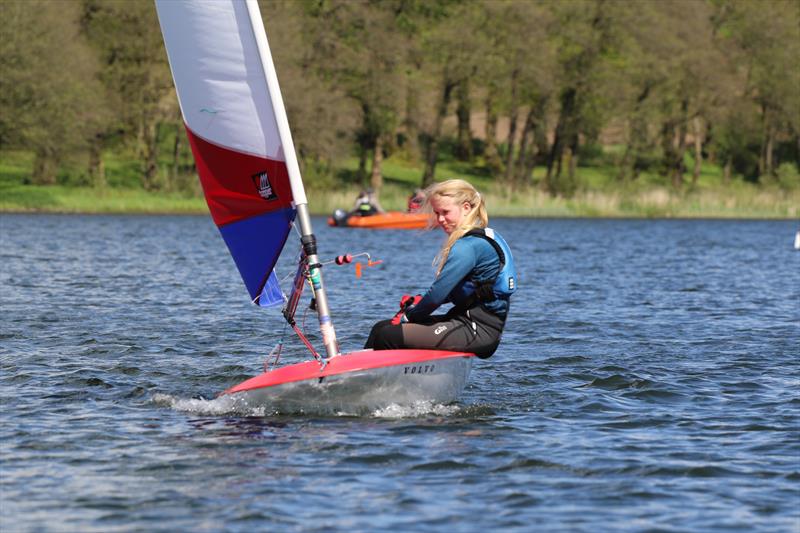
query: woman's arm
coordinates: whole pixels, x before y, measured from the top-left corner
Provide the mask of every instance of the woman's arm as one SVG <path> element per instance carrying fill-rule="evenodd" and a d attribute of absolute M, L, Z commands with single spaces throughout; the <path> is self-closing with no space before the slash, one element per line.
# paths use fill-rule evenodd
<path fill-rule="evenodd" d="M 428 316 L 446 301 L 452 290 L 468 276 L 476 265 L 477 258 L 474 248 L 464 241 L 459 239 L 453 246 L 439 275 L 423 296 L 420 302 L 406 311 L 406 317 L 412 322 L 422 319 Z"/>

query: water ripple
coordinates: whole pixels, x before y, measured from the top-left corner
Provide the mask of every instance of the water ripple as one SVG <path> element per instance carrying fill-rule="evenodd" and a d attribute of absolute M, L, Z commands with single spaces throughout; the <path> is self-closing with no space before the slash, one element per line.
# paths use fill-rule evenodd
<path fill-rule="evenodd" d="M 784 245 L 797 225 L 789 222 L 608 220 L 492 220 L 513 245 L 521 282 L 498 354 L 476 364 L 462 401 L 449 405 L 423 403 L 358 414 L 316 409 L 291 414 L 240 405 L 218 392 L 260 371 L 266 356 L 284 335 L 284 361 L 306 359 L 309 353 L 289 335 L 280 314 L 251 307 L 219 232 L 206 217 L 110 217 L 2 216 L 0 262 L 0 450 L 0 528 L 4 531 L 480 531 L 798 531 L 800 488 L 800 366 L 799 255 Z M 315 218 L 321 257 L 365 250 L 385 262 L 356 281 L 351 267 L 325 269 L 342 348 L 359 348 L 371 323 L 394 312 L 395 294 L 423 291 L 441 235 L 433 233 L 361 232 L 330 228 Z M 279 276 L 293 273 L 294 249 L 278 263 Z M 314 343 L 319 340 L 310 314 L 303 325 Z"/>

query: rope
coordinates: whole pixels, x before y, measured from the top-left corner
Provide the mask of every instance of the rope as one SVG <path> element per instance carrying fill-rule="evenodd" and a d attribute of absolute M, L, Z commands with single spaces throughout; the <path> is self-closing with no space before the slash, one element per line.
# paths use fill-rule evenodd
<path fill-rule="evenodd" d="M 272 370 L 275 368 L 279 361 L 283 346 L 287 323 L 284 322 L 284 324 L 278 344 L 274 347 L 267 357 L 264 362 L 264 373 Z M 270 359 L 274 357 L 274 360 L 271 366 L 269 364 Z"/>

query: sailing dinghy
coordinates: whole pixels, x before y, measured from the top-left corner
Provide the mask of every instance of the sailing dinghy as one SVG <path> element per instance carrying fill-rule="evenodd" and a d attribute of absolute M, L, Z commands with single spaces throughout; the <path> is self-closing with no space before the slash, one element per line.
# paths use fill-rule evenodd
<path fill-rule="evenodd" d="M 223 392 L 222 397 L 244 407 L 269 407 L 277 410 L 302 411 L 310 404 L 325 405 L 334 410 L 370 410 L 419 402 L 446 403 L 455 401 L 464 390 L 475 354 L 429 350 L 399 350 L 340 352 L 330 311 L 306 197 L 279 86 L 257 0 L 156 0 L 158 16 L 189 141 L 210 212 L 227 246 L 254 304 L 264 307 L 283 303 L 283 315 L 315 359 L 266 371 Z M 290 296 L 284 297 L 273 269 L 294 224 L 299 228 L 301 252 Z M 294 316 L 304 285 L 310 285 L 325 351 L 320 355 L 295 323 Z"/>

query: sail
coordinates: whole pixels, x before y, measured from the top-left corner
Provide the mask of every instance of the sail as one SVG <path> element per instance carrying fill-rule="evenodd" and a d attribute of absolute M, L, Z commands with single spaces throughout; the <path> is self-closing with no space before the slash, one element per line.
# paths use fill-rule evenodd
<path fill-rule="evenodd" d="M 284 136 L 279 130 L 278 120 L 285 122 L 285 114 L 257 4 L 235 0 L 156 0 L 157 11 L 184 122 L 209 210 L 233 258 L 252 300 L 258 302 L 265 294 L 276 294 L 273 269 L 287 238 L 296 213 L 295 204 L 304 193 L 290 182 L 289 169 L 297 165 L 287 126 Z"/>

